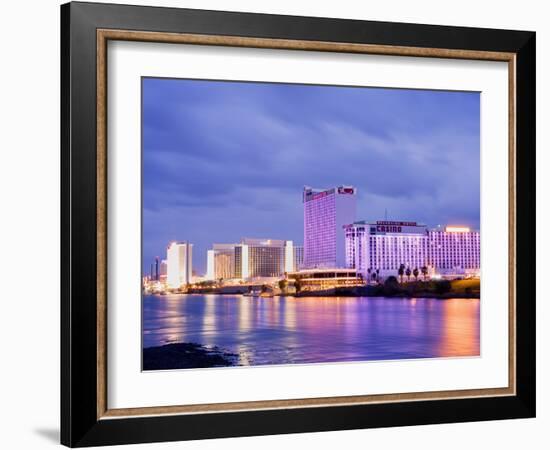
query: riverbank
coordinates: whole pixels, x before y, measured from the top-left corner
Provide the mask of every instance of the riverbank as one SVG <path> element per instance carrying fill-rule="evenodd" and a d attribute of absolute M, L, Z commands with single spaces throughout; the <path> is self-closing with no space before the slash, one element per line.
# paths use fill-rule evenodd
<path fill-rule="evenodd" d="M 447 299 L 452 298 L 480 298 L 480 279 L 438 280 L 422 280 L 398 282 L 397 277 L 388 277 L 383 283 L 360 286 L 338 287 L 321 290 L 313 290 L 303 289 L 296 293 L 292 287 L 291 291 L 275 287 L 266 290 L 267 296 L 323 297 L 328 296 L 368 297 L 427 298 Z M 250 285 L 236 285 L 234 286 L 223 286 L 203 288 L 192 288 L 180 293 L 184 294 L 244 295 L 250 292 Z M 259 285 L 258 290 L 263 286 Z"/>
<path fill-rule="evenodd" d="M 339 287 L 322 290 L 303 290 L 297 293 L 281 291 L 277 289 L 272 294 L 276 296 L 319 297 L 339 296 L 344 297 L 379 297 L 402 298 L 434 298 L 438 299 L 459 298 L 480 298 L 480 279 L 451 280 L 431 280 L 425 281 L 419 280 L 400 283 L 395 277 L 390 277 L 383 283 L 363 286 Z M 206 289 L 190 289 L 187 293 L 194 294 L 237 295 L 243 295 L 249 291 L 248 286 L 225 286 Z"/>
<path fill-rule="evenodd" d="M 480 279 L 456 280 L 451 281 L 445 280 L 415 281 L 412 282 L 400 283 L 394 278 L 390 278 L 383 284 L 352 287 L 343 287 L 335 288 L 319 291 L 302 291 L 295 295 L 298 297 L 324 297 L 328 296 L 373 297 L 406 298 L 433 298 L 438 299 L 461 298 L 480 298 Z"/>
<path fill-rule="evenodd" d="M 163 370 L 176 369 L 199 368 L 222 367 L 236 365 L 236 360 L 238 355 L 224 351 L 216 347 L 210 348 L 194 343 L 174 343 L 160 346 L 143 348 L 143 370 Z"/>

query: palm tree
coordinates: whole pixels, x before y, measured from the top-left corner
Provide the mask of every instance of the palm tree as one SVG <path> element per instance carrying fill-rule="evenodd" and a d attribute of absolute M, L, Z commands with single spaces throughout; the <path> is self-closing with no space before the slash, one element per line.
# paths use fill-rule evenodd
<path fill-rule="evenodd" d="M 428 269 L 427 266 L 422 266 L 421 269 L 421 271 L 423 275 L 425 281 L 426 281 L 428 273 Z"/>
<path fill-rule="evenodd" d="M 406 275 L 409 282 L 410 281 L 410 277 L 412 272 L 411 271 L 410 267 L 407 267 L 406 271 Z"/>
<path fill-rule="evenodd" d="M 413 271 L 413 276 L 415 277 L 415 281 L 417 281 L 418 280 L 419 272 L 418 268 L 416 266 Z"/>
<path fill-rule="evenodd" d="M 372 269 L 369 267 L 367 270 L 368 275 L 367 279 L 368 277 L 367 283 L 370 284 L 371 276 Z"/>
<path fill-rule="evenodd" d="M 398 275 L 400 278 L 402 284 L 403 282 L 403 278 L 405 271 L 405 266 L 404 264 L 400 264 L 398 271 Z"/>

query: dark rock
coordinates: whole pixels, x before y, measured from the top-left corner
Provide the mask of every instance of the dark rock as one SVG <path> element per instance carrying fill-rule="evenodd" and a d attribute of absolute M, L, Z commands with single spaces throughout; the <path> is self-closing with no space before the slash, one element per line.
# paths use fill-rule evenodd
<path fill-rule="evenodd" d="M 210 349 L 195 343 L 175 343 L 155 347 L 143 348 L 143 370 L 163 370 L 176 369 L 197 368 L 220 367 L 236 365 L 237 355 L 215 348 Z"/>

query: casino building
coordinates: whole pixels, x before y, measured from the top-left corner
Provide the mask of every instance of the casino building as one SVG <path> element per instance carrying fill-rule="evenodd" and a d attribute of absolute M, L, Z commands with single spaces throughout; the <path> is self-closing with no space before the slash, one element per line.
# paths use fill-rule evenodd
<path fill-rule="evenodd" d="M 319 190 L 306 186 L 303 191 L 304 219 L 304 261 L 303 265 L 304 269 L 323 268 L 344 268 L 346 263 L 344 225 L 352 223 L 356 220 L 356 189 L 352 186 L 341 186 Z"/>
<path fill-rule="evenodd" d="M 480 261 L 480 233 L 464 227 L 449 227 L 430 230 L 424 225 L 414 222 L 392 221 L 378 221 L 372 223 L 361 221 L 344 226 L 345 238 L 346 267 L 355 269 L 368 280 L 374 271 L 382 278 L 392 275 L 396 276 L 402 264 L 412 271 L 416 268 L 421 273 L 424 266 L 430 273 L 445 276 L 468 275 L 479 275 Z"/>
<path fill-rule="evenodd" d="M 444 275 L 448 274 L 471 275 L 479 276 L 480 266 L 480 233 L 477 231 L 473 231 L 466 227 L 456 227 L 448 226 L 444 229 L 439 228 L 428 230 L 426 242 L 427 248 L 427 265 L 436 268 L 437 272 Z"/>

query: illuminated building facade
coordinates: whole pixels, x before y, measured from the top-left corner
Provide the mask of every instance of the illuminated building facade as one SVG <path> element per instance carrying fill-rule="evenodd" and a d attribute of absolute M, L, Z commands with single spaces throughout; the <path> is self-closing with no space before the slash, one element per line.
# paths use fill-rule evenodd
<path fill-rule="evenodd" d="M 285 268 L 285 241 L 264 240 L 256 239 L 244 239 L 242 243 L 248 246 L 248 266 L 250 278 L 278 277 L 284 274 Z"/>
<path fill-rule="evenodd" d="M 294 246 L 293 251 L 293 269 L 290 271 L 298 271 L 303 267 L 304 259 L 304 247 L 302 246 Z"/>
<path fill-rule="evenodd" d="M 288 274 L 289 279 L 299 283 L 301 291 L 311 291 L 336 288 L 339 287 L 349 287 L 358 286 L 363 284 L 363 279 L 359 276 L 356 269 L 344 268 L 334 268 L 330 269 L 308 269 Z"/>
<path fill-rule="evenodd" d="M 356 216 L 356 189 L 351 186 L 341 186 L 323 190 L 318 190 L 305 186 L 303 192 L 304 218 L 304 268 L 328 268 L 345 267 L 346 262 L 344 225 L 354 223 Z"/>
<path fill-rule="evenodd" d="M 235 279 L 268 278 L 282 277 L 285 272 L 294 271 L 294 247 L 292 241 L 245 238 L 238 244 L 214 244 L 212 249 L 207 251 L 207 279 Z"/>
<path fill-rule="evenodd" d="M 375 226 L 369 227 L 368 248 L 368 263 L 371 268 L 380 269 L 379 273 L 383 276 L 390 274 L 396 275 L 401 264 L 412 271 L 416 268 L 420 273 L 422 268 L 426 262 L 426 249 L 425 245 L 426 237 L 426 226 L 418 224 L 414 222 L 385 222 L 377 222 Z"/>
<path fill-rule="evenodd" d="M 192 273 L 192 252 L 193 244 L 186 242 L 172 242 L 167 249 L 167 275 L 166 280 L 168 288 L 176 289 L 191 283 Z"/>
<path fill-rule="evenodd" d="M 159 271 L 159 281 L 162 283 L 166 283 L 167 275 L 167 260 L 165 259 L 163 260 L 161 260 Z"/>
<path fill-rule="evenodd" d="M 294 271 L 295 264 L 294 261 L 294 250 L 295 248 L 292 241 L 286 241 L 285 243 L 284 256 L 285 259 L 284 264 L 284 272 L 287 273 Z"/>
<path fill-rule="evenodd" d="M 235 261 L 234 265 L 235 269 L 234 278 L 241 279 L 246 279 L 250 277 L 249 266 L 249 249 L 247 245 L 237 244 L 235 247 Z"/>
<path fill-rule="evenodd" d="M 401 265 L 411 270 L 418 269 L 421 277 L 422 267 L 426 267 L 430 273 L 436 273 L 444 275 L 479 275 L 480 261 L 480 233 L 467 228 L 457 227 L 448 227 L 444 229 L 428 230 L 425 225 L 414 222 L 380 221 L 372 223 L 361 221 L 345 226 L 346 246 L 346 267 L 354 268 L 366 278 L 370 278 L 372 272 L 377 272 L 380 277 L 396 276 Z"/>
<path fill-rule="evenodd" d="M 235 265 L 235 259 L 234 255 L 235 251 L 235 245 L 231 244 L 213 244 L 213 264 L 213 279 L 229 279 L 234 277 Z"/>
<path fill-rule="evenodd" d="M 435 267 L 439 273 L 445 274 L 449 273 L 456 274 L 479 275 L 480 265 L 480 235 L 479 231 L 473 231 L 466 227 L 447 227 L 444 229 L 437 229 L 429 230 L 427 236 L 427 261 L 429 265 Z"/>

